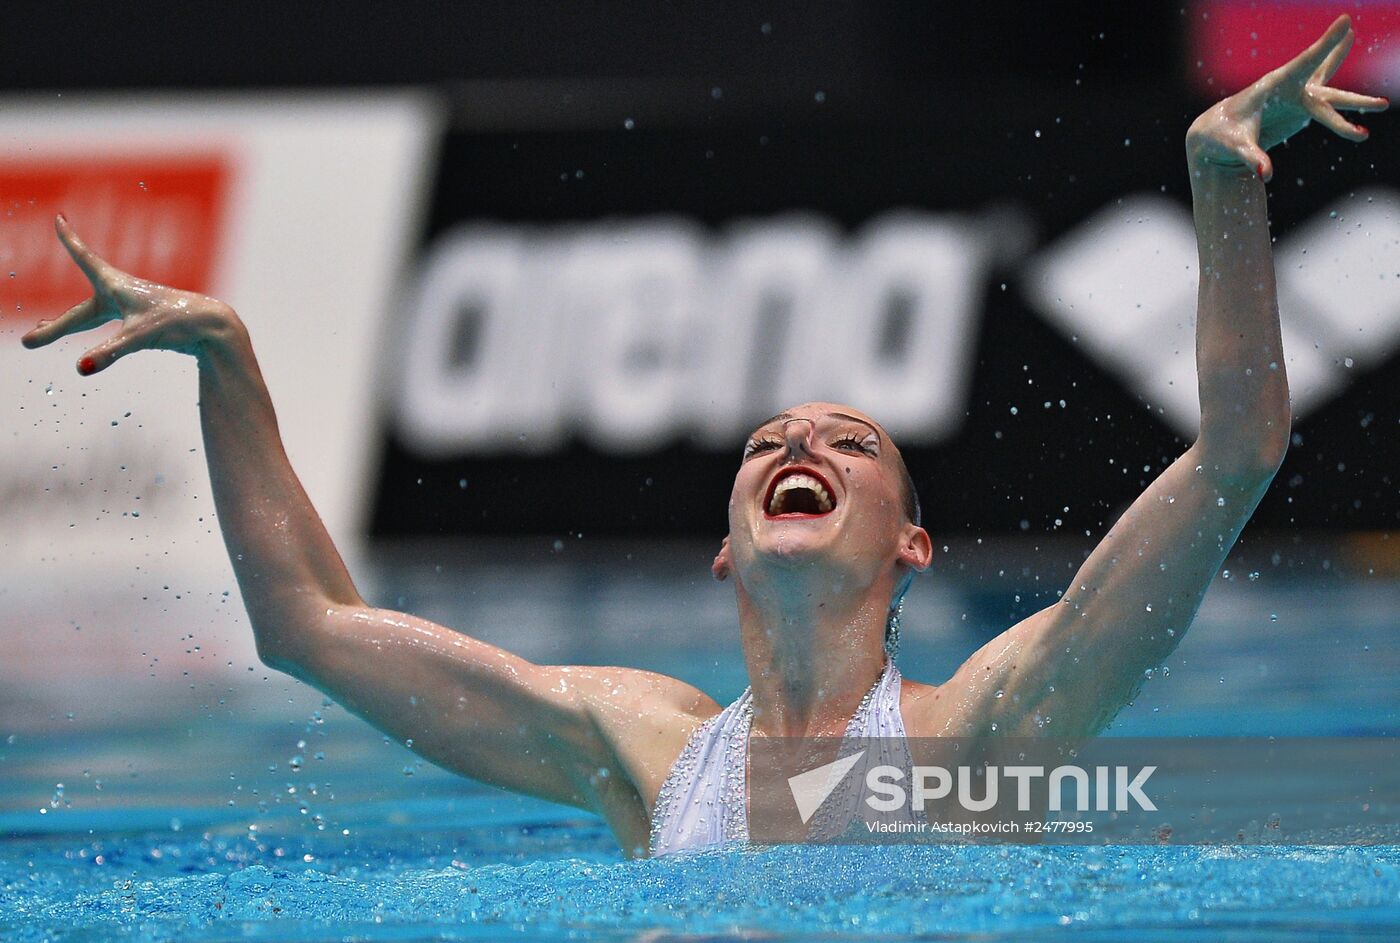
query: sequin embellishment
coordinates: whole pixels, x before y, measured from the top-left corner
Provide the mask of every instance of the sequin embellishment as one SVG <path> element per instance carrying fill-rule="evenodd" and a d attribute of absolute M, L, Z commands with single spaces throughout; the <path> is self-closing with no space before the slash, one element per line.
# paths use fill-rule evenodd
<path fill-rule="evenodd" d="M 659 791 L 653 812 L 650 833 L 650 851 L 653 856 L 729 842 L 745 842 L 749 840 L 747 772 L 753 713 L 751 690 L 747 689 L 735 702 L 693 730 Z M 892 763 L 907 770 L 911 763 L 900 706 L 900 673 L 888 660 L 882 675 L 862 699 L 844 732 L 853 749 L 858 738 L 880 738 L 879 754 L 866 757 L 866 763 Z M 812 838 L 833 838 L 850 818 L 863 776 L 848 777 L 812 820 Z"/>

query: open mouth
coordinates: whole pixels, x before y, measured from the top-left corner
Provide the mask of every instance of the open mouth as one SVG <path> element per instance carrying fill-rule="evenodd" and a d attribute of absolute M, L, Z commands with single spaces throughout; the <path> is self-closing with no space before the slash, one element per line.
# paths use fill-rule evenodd
<path fill-rule="evenodd" d="M 836 503 L 829 483 L 813 470 L 797 467 L 790 467 L 778 473 L 770 484 L 764 503 L 765 516 L 769 518 L 804 518 L 824 516 L 834 510 Z"/>

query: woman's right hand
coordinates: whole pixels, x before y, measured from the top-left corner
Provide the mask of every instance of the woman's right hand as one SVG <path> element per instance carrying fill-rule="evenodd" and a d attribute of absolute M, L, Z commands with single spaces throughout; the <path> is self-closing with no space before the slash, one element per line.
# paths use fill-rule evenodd
<path fill-rule="evenodd" d="M 55 226 L 60 241 L 93 287 L 93 296 L 69 309 L 56 319 L 44 320 L 20 339 L 26 348 L 43 347 L 62 337 L 89 330 L 116 319 L 123 323 L 119 332 L 87 351 L 77 362 L 78 373 L 88 375 L 101 371 L 119 358 L 135 351 L 150 349 L 172 350 L 198 356 L 205 342 L 225 336 L 238 325 L 237 316 L 228 305 L 210 297 L 153 283 L 119 270 L 92 251 L 77 236 L 64 216 L 58 215 Z"/>
<path fill-rule="evenodd" d="M 1362 126 L 1348 121 L 1339 111 L 1378 112 L 1388 109 L 1389 100 L 1335 88 L 1328 84 L 1341 65 L 1355 40 L 1349 15 L 1340 15 L 1322 36 L 1286 64 L 1270 72 L 1242 90 L 1211 107 L 1194 121 L 1187 133 L 1187 153 L 1194 166 L 1207 165 L 1246 168 L 1267 182 L 1274 172 L 1267 151 L 1316 121 L 1347 140 L 1358 142 L 1366 140 L 1369 132 Z"/>

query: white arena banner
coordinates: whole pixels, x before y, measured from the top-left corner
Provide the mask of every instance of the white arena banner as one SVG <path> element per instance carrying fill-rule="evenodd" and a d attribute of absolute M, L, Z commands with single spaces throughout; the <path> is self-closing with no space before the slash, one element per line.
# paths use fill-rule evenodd
<path fill-rule="evenodd" d="M 714 235 L 685 218 L 619 220 L 549 229 L 475 222 L 440 235 L 426 251 L 411 298 L 395 386 L 397 430 L 420 456 L 547 452 L 577 435 L 607 453 L 642 453 L 687 436 L 705 448 L 733 449 L 754 424 L 782 404 L 821 399 L 859 403 L 905 443 L 941 441 L 955 431 L 964 419 L 987 272 L 1004 251 L 994 217 L 910 212 L 879 216 L 848 238 L 815 213 L 739 222 Z"/>
<path fill-rule="evenodd" d="M 447 230 L 428 246 L 405 302 L 399 361 L 385 392 L 400 436 L 418 457 L 550 453 L 574 437 L 607 454 L 640 454 L 682 441 L 706 449 L 732 449 L 753 426 L 783 404 L 822 399 L 855 403 L 873 414 L 905 445 L 939 446 L 959 435 L 968 412 L 990 271 L 1015 272 L 1029 307 L 1147 404 L 1175 434 L 1194 438 L 1199 418 L 1195 369 L 1196 247 L 1189 207 L 1155 194 L 1126 194 L 1035 252 L 1028 252 L 1029 215 L 895 212 L 876 217 L 849 234 L 818 213 L 739 221 L 715 232 L 684 216 L 618 220 L 547 227 L 472 221 Z M 1378 186 L 1348 194 L 1277 240 L 1276 256 L 1285 358 L 1297 420 L 1324 406 L 1352 382 L 1352 368 L 1381 364 L 1400 344 L 1400 287 L 1385 278 L 1400 245 L 1400 191 Z"/>
<path fill-rule="evenodd" d="M 436 100 L 420 94 L 330 95 L 290 94 L 113 97 L 64 94 L 4 99 L 0 117 L 0 374 L 5 379 L 0 477 L 4 516 L 0 529 L 0 663 L 4 682 L 85 674 L 82 659 L 99 659 L 112 675 L 138 675 L 127 662 L 182 661 L 202 669 L 247 664 L 254 651 L 214 512 L 198 419 L 194 360 L 168 352 L 138 352 L 94 377 L 80 377 L 74 364 L 87 348 L 116 330 L 115 325 L 35 351 L 23 349 L 18 338 L 42 317 L 51 317 L 87 296 L 88 287 L 53 235 L 53 216 L 62 211 L 93 249 L 135 274 L 213 295 L 232 303 L 250 328 L 292 461 L 334 538 L 353 566 L 368 501 L 370 463 L 379 440 L 374 395 L 384 322 L 417 232 L 442 119 Z"/>

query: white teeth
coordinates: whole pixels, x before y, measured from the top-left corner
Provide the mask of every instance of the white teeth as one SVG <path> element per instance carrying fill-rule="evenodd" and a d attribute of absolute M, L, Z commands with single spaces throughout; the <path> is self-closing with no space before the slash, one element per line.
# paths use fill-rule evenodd
<path fill-rule="evenodd" d="M 833 510 L 834 504 L 830 496 L 822 484 L 816 479 L 811 476 L 799 473 L 784 478 L 776 486 L 768 509 L 770 514 L 776 514 L 782 503 L 780 497 L 785 492 L 797 489 L 802 489 L 810 491 L 815 495 L 821 514 Z"/>

